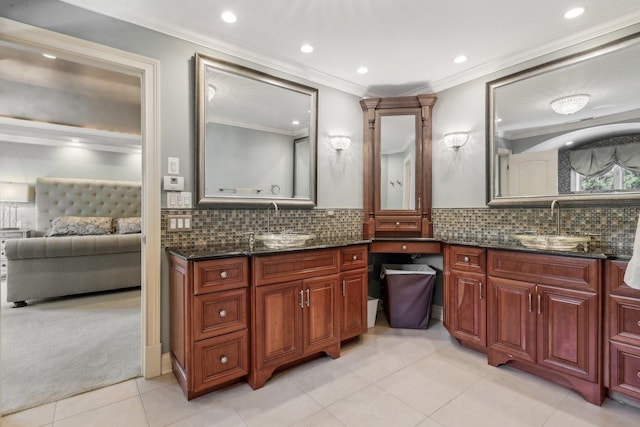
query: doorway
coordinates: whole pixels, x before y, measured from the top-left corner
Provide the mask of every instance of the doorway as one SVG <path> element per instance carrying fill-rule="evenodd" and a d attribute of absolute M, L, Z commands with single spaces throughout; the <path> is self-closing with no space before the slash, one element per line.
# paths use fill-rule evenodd
<path fill-rule="evenodd" d="M 0 42 L 18 45 L 38 51 L 52 50 L 68 59 L 83 63 L 100 63 L 103 67 L 120 72 L 139 76 L 142 90 L 141 108 L 142 120 L 142 217 L 144 218 L 142 231 L 141 324 L 141 359 L 142 374 L 148 378 L 161 375 L 160 309 L 160 204 L 159 171 L 159 156 L 160 150 L 158 138 L 159 130 L 159 62 L 155 60 L 16 22 L 0 17 L 0 24 L 4 30 L 0 37 Z"/>

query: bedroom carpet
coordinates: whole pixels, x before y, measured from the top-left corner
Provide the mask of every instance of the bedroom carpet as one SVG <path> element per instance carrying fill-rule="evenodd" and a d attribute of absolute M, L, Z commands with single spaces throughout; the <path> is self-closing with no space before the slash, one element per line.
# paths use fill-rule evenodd
<path fill-rule="evenodd" d="M 141 372 L 141 329 L 140 288 L 44 300 L 29 301 L 29 307 L 13 308 L 5 299 L 6 282 L 2 281 L 1 327 L 1 370 L 2 392 L 1 408 L 3 415 L 67 397 L 139 376 Z"/>

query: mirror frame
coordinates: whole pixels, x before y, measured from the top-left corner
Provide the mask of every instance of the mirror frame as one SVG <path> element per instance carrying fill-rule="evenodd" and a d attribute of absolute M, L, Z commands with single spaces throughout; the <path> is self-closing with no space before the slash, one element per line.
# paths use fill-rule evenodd
<path fill-rule="evenodd" d="M 486 83 L 486 137 L 487 145 L 486 149 L 487 157 L 487 186 L 488 206 L 494 207 L 523 206 L 547 206 L 554 200 L 567 204 L 575 205 L 596 204 L 640 204 L 640 192 L 598 193 L 568 194 L 562 194 L 538 196 L 517 196 L 495 197 L 495 188 L 498 171 L 495 164 L 496 152 L 496 145 L 494 140 L 495 128 L 494 114 L 495 108 L 495 90 L 500 87 L 579 63 L 640 43 L 640 33 L 636 33 L 565 57 L 564 57 L 490 81 Z"/>
<path fill-rule="evenodd" d="M 281 207 L 304 208 L 312 208 L 316 207 L 317 187 L 317 131 L 318 89 L 294 82 L 230 62 L 218 59 L 198 53 L 195 53 L 196 142 L 195 159 L 196 207 L 210 207 L 227 208 L 242 207 L 246 208 L 267 206 L 274 201 Z M 206 94 L 206 68 L 212 68 L 269 85 L 304 94 L 310 96 L 310 117 L 309 128 L 310 156 L 309 197 L 302 198 L 266 197 L 233 197 L 205 196 L 205 175 L 206 167 L 205 160 Z"/>

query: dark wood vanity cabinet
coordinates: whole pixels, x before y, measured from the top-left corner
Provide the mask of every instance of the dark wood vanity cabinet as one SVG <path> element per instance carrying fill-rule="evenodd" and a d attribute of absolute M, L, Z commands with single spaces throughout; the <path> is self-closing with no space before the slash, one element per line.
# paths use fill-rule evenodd
<path fill-rule="evenodd" d="M 340 276 L 340 258 L 338 249 L 319 249 L 271 255 L 257 256 L 252 257 L 253 276 L 252 281 L 252 343 L 251 370 L 248 381 L 253 389 L 261 388 L 276 369 L 316 353 L 324 352 L 334 358 L 340 357 L 340 314 L 341 304 L 339 288 Z"/>
<path fill-rule="evenodd" d="M 487 297 L 488 361 L 495 366 L 504 363 L 511 362 L 523 369 L 564 384 L 569 384 L 591 402 L 600 405 L 604 399 L 605 391 L 601 371 L 600 299 L 601 273 L 600 261 L 596 259 L 490 250 L 487 255 L 488 293 Z"/>
<path fill-rule="evenodd" d="M 366 98 L 360 101 L 363 112 L 364 211 L 363 236 L 367 239 L 375 237 L 433 237 L 433 229 L 431 214 L 432 180 L 431 167 L 432 109 L 437 97 L 431 94 L 385 98 Z"/>
<path fill-rule="evenodd" d="M 190 261 L 172 254 L 169 258 L 170 278 L 169 282 L 170 302 L 170 340 L 172 368 L 180 386 L 188 400 L 244 378 L 249 372 L 248 290 L 249 282 L 248 257 L 239 257 L 200 261 Z"/>
<path fill-rule="evenodd" d="M 486 299 L 486 250 L 481 248 L 465 246 L 457 246 L 447 245 L 444 251 L 444 324 L 447 330 L 463 345 L 486 353 L 486 312 L 487 308 Z"/>
<path fill-rule="evenodd" d="M 340 277 L 340 296 L 341 302 L 340 315 L 341 319 L 340 324 L 340 337 L 341 341 L 355 337 L 366 332 L 367 328 L 368 270 L 368 254 L 367 245 L 354 245 L 340 249 L 341 276 Z"/>
<path fill-rule="evenodd" d="M 640 400 L 640 290 L 633 289 L 624 283 L 624 275 L 627 265 L 627 261 L 608 260 L 606 264 L 607 290 L 606 321 L 608 344 L 607 354 L 609 358 L 607 373 L 608 387 L 612 390 Z"/>

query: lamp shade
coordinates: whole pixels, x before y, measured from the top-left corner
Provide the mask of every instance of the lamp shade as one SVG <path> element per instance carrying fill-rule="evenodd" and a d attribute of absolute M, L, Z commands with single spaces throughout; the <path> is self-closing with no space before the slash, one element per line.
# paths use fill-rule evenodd
<path fill-rule="evenodd" d="M 468 139 L 468 132 L 453 132 L 451 133 L 445 134 L 443 139 L 446 146 L 452 149 L 457 149 L 465 145 Z"/>
<path fill-rule="evenodd" d="M 330 138 L 331 145 L 334 150 L 339 151 L 345 150 L 349 147 L 351 140 L 352 139 L 348 136 L 340 135 L 331 135 Z"/>
<path fill-rule="evenodd" d="M 25 183 L 16 183 L 0 182 L 0 201 L 19 202 L 24 203 L 29 202 L 29 185 Z"/>

